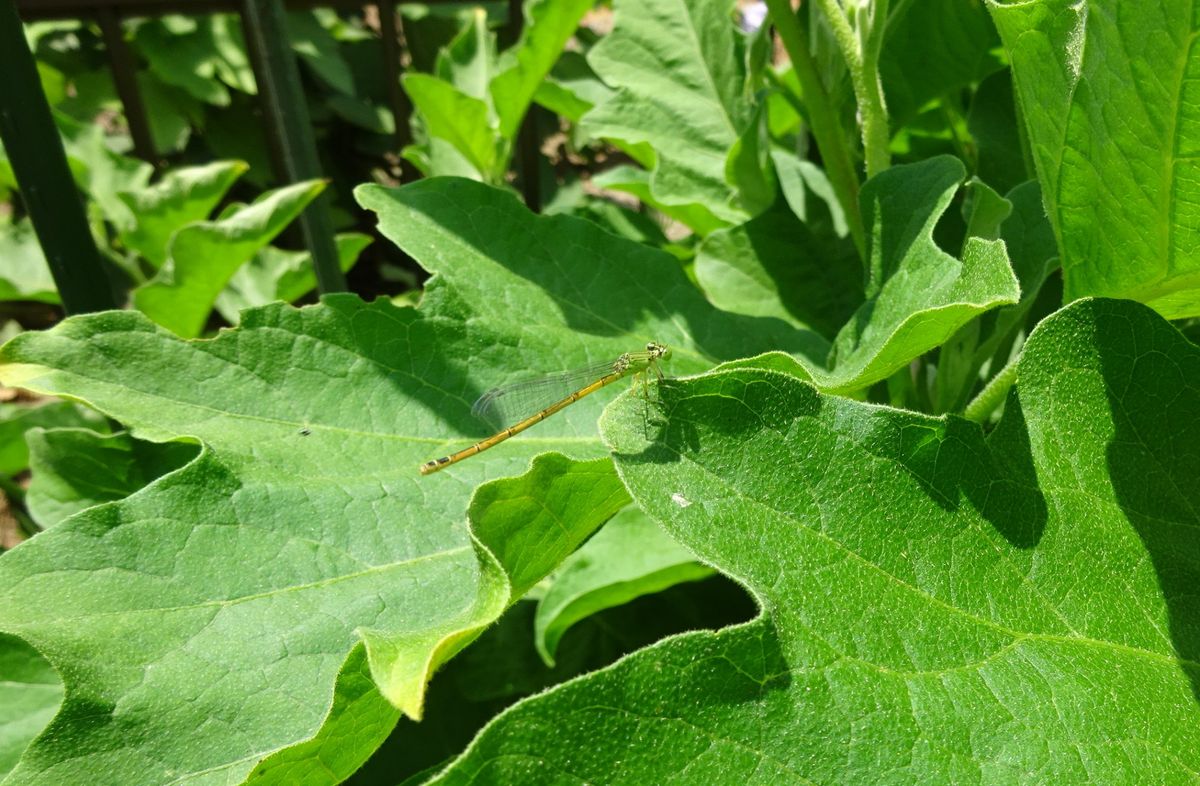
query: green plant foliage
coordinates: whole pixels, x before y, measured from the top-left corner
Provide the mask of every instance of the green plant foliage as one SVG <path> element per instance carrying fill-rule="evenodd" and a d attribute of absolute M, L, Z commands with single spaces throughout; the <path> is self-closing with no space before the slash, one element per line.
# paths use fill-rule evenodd
<path fill-rule="evenodd" d="M 43 252 L 30 222 L 26 219 L 15 222 L 0 219 L 0 302 L 6 301 L 27 300 L 49 303 L 59 303 L 60 299 Z"/>
<path fill-rule="evenodd" d="M 135 39 L 136 48 L 148 62 L 153 73 L 164 82 L 183 89 L 200 102 L 217 106 L 227 106 L 230 102 L 230 92 L 224 80 L 217 78 L 219 72 L 224 74 L 222 52 L 215 41 L 215 30 L 210 19 L 195 19 L 188 17 L 167 17 L 160 20 L 148 21 L 138 26 Z"/>
<path fill-rule="evenodd" d="M 194 461 L 120 501 L 84 510 L 13 551 L 0 564 L 0 585 L 10 602 L 0 608 L 0 627 L 32 641 L 68 679 L 69 697 L 48 731 L 29 749 L 14 776 L 18 782 L 82 782 L 100 763 L 123 783 L 160 783 L 164 777 L 216 772 L 237 781 L 274 752 L 290 773 L 323 771 L 322 739 L 343 734 L 349 719 L 330 715 L 334 681 L 341 672 L 347 712 L 373 717 L 380 726 L 355 730 L 373 743 L 356 754 L 360 762 L 395 721 L 372 697 L 354 700 L 352 649 L 363 642 L 372 678 L 384 697 L 417 718 L 428 675 L 504 609 L 511 596 L 538 581 L 616 509 L 597 504 L 596 470 L 561 459 L 534 464 L 535 486 L 555 505 L 541 537 L 525 526 L 518 540 L 503 535 L 529 519 L 503 505 L 473 507 L 477 539 L 469 538 L 465 520 L 470 484 L 445 472 L 438 500 L 426 500 L 415 469 L 438 417 L 395 387 L 400 382 L 419 396 L 429 359 L 414 358 L 396 332 L 405 322 L 418 331 L 434 330 L 419 313 L 342 296 L 301 312 L 281 305 L 245 313 L 241 328 L 204 342 L 184 342 L 135 312 L 111 312 L 68 320 L 51 332 L 22 334 L 4 349 L 2 380 L 32 388 L 67 390 L 130 426 L 135 436 L 154 441 L 196 439 L 204 448 Z M 244 722 L 233 725 L 206 723 L 235 703 Z M 96 705 L 120 706 L 107 725 L 93 724 Z M 600 496 L 625 499 L 606 461 L 609 491 Z M 292 746 L 307 744 L 312 756 L 300 762 Z M 58 768 L 69 758 L 75 775 L 65 780 Z M 74 582 L 86 582 L 87 592 L 65 590 Z"/>
<path fill-rule="evenodd" d="M 627 506 L 563 564 L 538 604 L 534 632 L 538 652 L 547 663 L 553 666 L 559 641 L 571 626 L 602 610 L 623 604 L 643 595 L 660 592 L 668 587 L 713 576 L 713 569 L 696 562 L 693 554 L 680 546 L 636 506 Z"/>
<path fill-rule="evenodd" d="M 594 4 L 594 0 L 541 0 L 527 3 L 523 6 L 526 17 L 521 39 L 514 47 L 506 51 L 497 64 L 497 74 L 489 86 L 499 123 L 499 135 L 505 139 L 514 139 L 521 123 L 538 87 L 559 57 L 566 41 L 574 31 L 581 17 Z"/>
<path fill-rule="evenodd" d="M 316 289 L 316 278 L 310 255 L 307 251 L 287 251 L 268 246 L 261 249 L 250 261 L 238 268 L 217 298 L 215 307 L 230 324 L 238 323 L 238 314 L 242 309 L 264 305 L 275 301 L 294 302 Z M 371 241 L 369 236 L 357 233 L 345 233 L 335 236 L 340 268 L 344 273 L 352 268 Z"/>
<path fill-rule="evenodd" d="M 0 628 L 30 639 L 68 676 L 79 656 L 96 666 L 72 690 L 50 730 L 29 749 L 15 774 L 19 782 L 51 779 L 63 757 L 108 768 L 125 783 L 161 781 L 163 769 L 242 777 L 273 751 L 288 751 L 339 727 L 329 711 L 333 685 L 357 641 L 364 643 L 373 678 L 383 696 L 416 717 L 429 673 L 566 556 L 625 501 L 610 466 L 543 459 L 511 494 L 474 498 L 475 542 L 464 524 L 471 492 L 481 480 L 522 470 L 534 456 L 555 448 L 579 460 L 605 455 L 593 428 L 605 395 L 585 400 L 526 440 L 518 440 L 425 480 L 416 475 L 419 462 L 478 437 L 467 410 L 474 393 L 540 365 L 583 364 L 659 339 L 677 346 L 676 371 L 699 370 L 748 346 L 804 345 L 800 334 L 778 321 L 721 316 L 688 286 L 673 258 L 570 217 L 536 218 L 509 194 L 467 180 L 428 180 L 396 191 L 365 187 L 359 198 L 379 212 L 383 227 L 436 272 L 418 311 L 340 296 L 304 311 L 275 305 L 244 313 L 241 327 L 209 341 L 183 342 L 136 312 L 112 312 L 68 320 L 50 332 L 21 334 L 0 355 L 4 383 L 70 394 L 126 424 L 139 439 L 159 442 L 189 438 L 205 446 L 197 459 L 125 499 L 82 511 L 7 555 L 0 564 L 0 588 L 14 602 L 0 607 Z M 483 254 L 475 233 L 488 226 L 513 231 L 513 243 Z M 199 722 L 235 703 L 244 722 L 231 726 Z M 103 728 L 92 723 L 95 704 L 120 704 L 121 711 Z M 86 599 L 51 588 L 73 580 L 88 581 Z M 631 273 L 655 270 L 660 288 L 648 289 Z M 593 277 L 592 299 L 579 300 L 584 277 Z M 134 555 L 145 570 L 113 570 Z M 266 640 L 307 656 L 284 658 Z M 540 532 L 528 506 L 545 512 Z M 586 324 L 602 332 L 583 342 Z M 178 704 L 181 689 L 195 698 Z"/>
<path fill-rule="evenodd" d="M 570 772 L 573 779 L 610 783 L 786 783 L 873 780 L 884 771 L 903 783 L 1036 777 L 1051 782 L 1166 782 L 1196 768 L 1195 608 L 1185 599 L 1198 571 L 1190 530 L 1199 455 L 1200 352 L 1152 312 L 1130 303 L 1086 300 L 1045 321 L 1025 347 L 1016 392 L 1000 426 L 987 440 L 975 425 L 827 398 L 791 376 L 745 368 L 674 383 L 663 393 L 663 429 L 647 441 L 632 397 L 602 423 L 622 477 L 637 503 L 682 543 L 753 591 L 764 609 L 762 618 L 746 626 L 670 639 L 608 669 L 523 703 L 494 722 L 437 782 L 540 782 L 539 772 Z"/>
<path fill-rule="evenodd" d="M 497 144 L 490 127 L 488 106 L 484 101 L 464 93 L 455 86 L 436 77 L 418 73 L 404 75 L 403 82 L 405 89 L 424 122 L 428 133 L 450 144 L 475 170 L 481 177 L 492 177 L 497 169 Z"/>
<path fill-rule="evenodd" d="M 38 428 L 29 429 L 26 435 L 32 476 L 26 496 L 26 504 L 34 521 L 43 528 L 51 527 L 80 511 L 107 502 L 122 499 L 140 489 L 162 475 L 179 468 L 195 458 L 199 449 L 194 445 L 179 442 L 153 443 L 135 439 L 126 432 L 103 434 L 84 428 Z"/>
<path fill-rule="evenodd" d="M 168 258 L 168 247 L 172 237 L 183 226 L 206 219 L 223 199 L 230 188 L 249 166 L 242 161 L 225 161 L 201 166 L 173 170 L 152 186 L 118 195 L 134 216 L 134 225 L 120 234 L 121 241 L 157 269 L 162 267 Z"/>
<path fill-rule="evenodd" d="M 1200 356 L 1195 262 L 1193 15 L 1188 7 L 1103 0 L 767 1 L 769 19 L 755 29 L 751 5 L 716 0 L 526 0 L 516 43 L 508 3 L 402 6 L 414 143 L 397 152 L 374 17 L 326 9 L 290 17 L 328 179 L 270 191 L 249 205 L 229 201 L 233 186 L 265 188 L 269 166 L 236 16 L 166 16 L 127 22 L 159 149 L 190 165 L 149 184 L 149 167 L 130 159 L 94 24 L 38 25 L 28 31 L 116 290 L 132 290 L 132 309 L 55 320 L 60 310 L 26 225 L 26 198 L 0 157 L 0 195 L 12 200 L 0 234 L 0 299 L 5 307 L 0 383 L 60 398 L 0 405 L 0 537 L 40 532 L 0 555 L 0 782 L 16 784 L 392 784 L 1187 783 L 1200 768 L 1196 510 L 1200 508 Z M 389 240 L 352 279 L 379 298 L 315 296 L 308 254 L 269 246 L 327 182 L 342 198 L 335 220 Z M 419 467 L 495 434 L 471 405 L 492 387 L 549 374 L 543 401 L 565 407 L 509 440 L 424 477 Z M 579 367 L 596 379 L 652 340 L 672 347 L 661 369 L 562 400 L 561 382 Z M 512 172 L 512 156 L 528 131 L 551 161 Z M 369 235 L 347 231 L 336 240 L 343 271 L 361 256 Z M 531 213 L 514 194 L 536 172 L 544 214 Z M 390 189 L 404 159 L 431 177 Z M 203 161 L 232 148 L 248 163 Z"/>
<path fill-rule="evenodd" d="M 1026 113 L 1028 132 L 1050 218 L 1060 244 L 1066 300 L 1092 295 L 1134 298 L 1150 305 L 1169 318 L 1200 316 L 1200 258 L 1195 253 L 1200 222 L 1196 157 L 1198 110 L 1191 97 L 1193 74 L 1200 60 L 1192 41 L 1200 23 L 1187 3 L 1129 5 L 1115 0 L 1095 0 L 1083 5 L 1056 0 L 1038 3 L 990 4 L 992 15 L 1012 56 L 1014 81 Z"/>
<path fill-rule="evenodd" d="M 49 663 L 28 644 L 13 636 L 0 634 L 0 779 L 13 769 L 27 745 L 49 722 L 61 703 L 63 692 L 62 684 Z"/>
<path fill-rule="evenodd" d="M 69 402 L 52 400 L 29 403 L 19 402 L 0 402 L 0 475 L 11 475 L 21 472 L 29 466 L 29 451 L 26 441 L 26 433 L 36 428 L 87 428 L 107 431 L 105 421 L 94 413 Z"/>
<path fill-rule="evenodd" d="M 217 220 L 192 223 L 173 234 L 168 249 L 168 258 L 154 278 L 133 292 L 133 304 L 152 319 L 184 337 L 194 337 L 200 334 L 218 296 L 237 269 L 247 262 L 291 222 L 325 186 L 320 180 L 295 184 L 263 194 L 253 204 L 239 208 Z"/>
<path fill-rule="evenodd" d="M 984 2 L 977 0 L 923 0 L 894 4 L 898 12 L 889 16 L 880 63 L 880 72 L 889 111 L 895 125 L 902 125 L 912 119 L 929 102 L 975 83 L 1003 66 L 997 55 L 1000 43 L 996 30 L 989 19 Z"/>
<path fill-rule="evenodd" d="M 647 142 L 657 154 L 649 188 L 658 202 L 674 205 L 700 204 L 726 222 L 739 223 L 749 216 L 733 204 L 735 188 L 726 178 L 727 157 L 756 116 L 743 95 L 745 73 L 731 20 L 732 0 L 643 1 L 615 3 L 615 29 L 588 53 L 589 64 L 617 93 L 609 100 L 593 109 L 584 119 L 586 130 L 595 136 L 618 140 L 627 145 Z"/>
<path fill-rule="evenodd" d="M 523 6 L 526 19 L 522 36 L 515 45 L 498 56 L 482 10 L 469 14 L 460 33 L 437 55 L 437 74 L 407 73 L 402 80 L 429 139 L 422 145 L 408 149 L 405 154 L 428 175 L 465 175 L 496 184 L 503 183 L 518 130 L 540 84 L 554 64 L 583 14 L 593 5 L 594 0 L 530 0 Z M 438 147 L 449 146 L 455 154 Z"/>
<path fill-rule="evenodd" d="M 288 13 L 286 20 L 288 36 L 292 49 L 308 69 L 331 88 L 344 95 L 354 95 L 356 91 L 352 74 L 348 65 L 342 57 L 336 39 L 317 19 L 312 13 Z"/>

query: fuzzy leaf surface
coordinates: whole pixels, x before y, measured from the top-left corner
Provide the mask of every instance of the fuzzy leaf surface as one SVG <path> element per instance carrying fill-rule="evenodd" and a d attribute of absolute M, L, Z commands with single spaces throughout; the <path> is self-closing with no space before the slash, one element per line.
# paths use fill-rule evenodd
<path fill-rule="evenodd" d="M 1014 82 L 1023 107 L 1037 107 L 1024 113 L 1039 178 L 1060 248 L 1066 301 L 1087 296 L 1125 297 L 1145 302 L 1170 319 L 1200 315 L 1200 177 L 1200 54 L 1195 45 L 1200 23 L 1192 2 L 1124 3 L 1119 0 L 1052 1 L 1035 3 L 988 4 L 1013 63 Z"/>
<path fill-rule="evenodd" d="M 244 312 L 240 326 L 204 341 L 184 341 L 136 312 L 107 312 L 68 319 L 50 331 L 22 334 L 0 350 L 0 380 L 85 401 L 128 427 L 138 440 L 200 442 L 198 457 L 122 500 L 83 511 L 0 557 L 0 630 L 22 636 L 66 676 L 69 697 L 47 731 L 31 745 L 10 777 L 13 783 L 93 784 L 98 771 L 114 784 L 239 782 L 260 766 L 294 779 L 327 777 L 322 751 L 347 728 L 336 707 L 374 719 L 356 732 L 370 740 L 392 716 L 353 688 L 353 649 L 363 646 L 375 690 L 412 717 L 420 716 L 428 676 L 555 566 L 626 500 L 612 472 L 605 448 L 596 431 L 596 418 L 615 390 L 602 391 L 503 446 L 426 478 L 416 472 L 421 462 L 469 444 L 488 432 L 470 417 L 471 402 L 482 390 L 540 369 L 555 370 L 607 359 L 657 338 L 676 347 L 673 372 L 699 371 L 748 347 L 802 346 L 805 335 L 778 321 L 723 315 L 705 302 L 670 255 L 611 235 L 584 219 L 532 216 L 511 194 L 470 181 L 434 178 L 395 190 L 360 188 L 359 200 L 379 213 L 382 228 L 434 273 L 418 310 L 338 295 L 301 310 L 278 304 Z M 468 502 L 481 481 L 517 474 L 551 449 L 565 455 L 538 459 L 526 479 L 506 482 Z M 541 517 L 513 511 L 506 499 L 542 512 Z M 237 707 L 236 722 L 217 722 L 230 707 Z"/>
<path fill-rule="evenodd" d="M 1126 301 L 1078 301 L 1042 323 L 1027 344 L 1004 418 L 991 435 L 958 418 L 941 419 L 825 396 L 790 375 L 750 368 L 717 371 L 664 388 L 658 433 L 647 439 L 632 399 L 617 403 L 601 425 L 616 452 L 618 470 L 637 503 L 682 543 L 755 594 L 764 614 L 748 625 L 677 637 L 636 653 L 615 665 L 519 704 L 493 722 L 436 782 L 797 783 L 876 781 L 882 771 L 897 783 L 963 782 L 1186 783 L 1200 766 L 1199 621 L 1191 590 L 1200 574 L 1196 476 L 1200 469 L 1200 351 L 1151 310 Z"/>

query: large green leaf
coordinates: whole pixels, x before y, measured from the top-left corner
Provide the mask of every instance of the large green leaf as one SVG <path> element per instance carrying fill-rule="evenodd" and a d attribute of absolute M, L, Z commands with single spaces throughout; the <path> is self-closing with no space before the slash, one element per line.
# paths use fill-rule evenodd
<path fill-rule="evenodd" d="M 490 91 L 499 120 L 499 134 L 506 139 L 514 139 L 534 94 L 562 52 L 564 46 L 575 30 L 584 13 L 591 8 L 596 0 L 532 0 L 524 5 L 525 21 L 520 40 L 500 58 L 498 75 L 491 82 Z"/>
<path fill-rule="evenodd" d="M 176 231 L 188 224 L 207 219 L 233 184 L 249 168 L 246 163 L 238 161 L 221 161 L 201 166 L 172 170 L 153 186 L 119 194 L 134 216 L 134 224 L 128 230 L 120 233 L 120 239 L 128 248 L 138 253 L 157 269 L 166 262 L 169 242 Z"/>
<path fill-rule="evenodd" d="M 1200 25 L 1192 2 L 1130 3 L 1117 0 L 1047 0 L 1036 3 L 989 4 L 1009 53 L 1043 193 L 1060 245 L 1066 300 L 1091 295 L 1127 297 L 1147 303 L 1169 318 L 1200 316 L 1200 257 L 1195 251 L 1200 240 L 1200 109 L 1194 95 L 1200 56 L 1194 44 Z"/>
<path fill-rule="evenodd" d="M 811 360 L 823 357 L 829 346 L 819 335 L 776 320 L 728 314 L 712 308 L 687 279 L 676 260 L 665 252 L 611 235 L 591 222 L 567 216 L 534 217 L 512 194 L 465 179 L 441 178 L 421 181 L 399 190 L 363 185 L 355 192 L 360 203 L 380 215 L 380 231 L 451 287 L 456 308 L 507 325 L 502 342 L 484 344 L 469 358 L 473 378 L 491 383 L 482 388 L 461 384 L 441 406 L 446 420 L 469 435 L 486 436 L 466 415 L 473 399 L 490 387 L 523 374 L 558 371 L 617 355 L 656 339 L 673 347 L 672 373 L 686 373 L 708 368 L 713 360 L 726 360 L 777 348 Z M 580 412 L 580 423 L 593 423 L 599 410 L 582 401 L 557 418 L 570 421 Z M 443 306 L 449 293 L 436 286 L 426 288 L 425 301 Z M 564 323 L 576 332 L 560 345 L 552 329 Z M 513 287 L 513 276 L 538 286 Z"/>
<path fill-rule="evenodd" d="M 240 780 L 262 762 L 286 764 L 295 779 L 328 780 L 320 752 L 347 727 L 331 707 L 363 708 L 356 699 L 337 704 L 335 690 L 353 693 L 353 649 L 362 643 L 377 690 L 411 716 L 419 716 L 428 675 L 558 563 L 626 499 L 607 459 L 577 463 L 551 455 L 536 460 L 529 475 L 479 492 L 470 510 L 475 539 L 466 526 L 470 496 L 482 480 L 517 473 L 550 449 L 580 460 L 606 456 L 594 423 L 610 391 L 591 396 L 526 435 L 425 479 L 417 465 L 488 433 L 469 413 L 472 398 L 492 385 L 529 373 L 598 361 L 656 338 L 676 346 L 675 372 L 697 371 L 742 351 L 823 343 L 777 321 L 725 315 L 709 307 L 669 255 L 608 234 L 584 219 L 533 216 L 509 193 L 466 180 L 422 180 L 402 189 L 360 188 L 359 199 L 379 213 L 382 227 L 433 272 L 419 310 L 336 295 L 303 310 L 277 304 L 245 312 L 240 326 L 204 341 L 184 341 L 133 311 L 70 318 L 49 332 L 22 334 L 0 350 L 0 380 L 83 400 L 123 423 L 141 440 L 201 442 L 198 458 L 122 500 L 83 511 L 0 557 L 0 628 L 30 641 L 66 678 L 68 699 L 49 729 L 31 745 L 12 777 L 16 783 L 93 783 L 97 771 L 122 784 Z M 371 724 L 355 732 L 373 740 L 389 716 L 364 697 Z"/>
<path fill-rule="evenodd" d="M 113 783 L 161 783 L 168 775 L 180 781 L 240 780 L 258 764 L 321 781 L 327 771 L 322 751 L 352 723 L 336 709 L 374 718 L 376 726 L 354 728 L 364 739 L 385 737 L 395 715 L 348 682 L 351 699 L 340 705 L 333 699 L 335 677 L 352 681 L 351 649 L 363 642 L 376 690 L 410 714 L 418 717 L 427 677 L 530 584 L 539 580 L 615 510 L 597 502 L 622 493 L 608 461 L 603 472 L 562 459 L 538 461 L 520 498 L 533 505 L 532 490 L 551 500 L 541 532 L 529 525 L 514 539 L 505 534 L 530 518 L 520 509 L 484 505 L 473 512 L 479 541 L 470 540 L 464 522 L 471 482 L 456 473 L 425 481 L 415 471 L 439 420 L 419 402 L 420 391 L 435 381 L 430 363 L 444 360 L 423 340 L 424 356 L 412 355 L 404 335 L 437 332 L 437 321 L 381 301 L 370 305 L 345 295 L 304 311 L 278 306 L 245 313 L 242 327 L 210 341 L 184 342 L 135 312 L 110 312 L 68 320 L 48 333 L 24 333 L 4 348 L 0 373 L 6 383 L 71 392 L 129 425 L 136 436 L 157 441 L 190 437 L 203 443 L 199 458 L 121 501 L 87 509 L 5 555 L 0 562 L 0 628 L 27 639 L 66 676 L 69 696 L 48 731 L 33 744 L 12 776 L 17 783 L 91 783 L 99 770 Z M 237 707 L 238 724 L 210 723 L 230 707 Z M 374 746 L 355 747 L 344 777 Z M 97 707 L 108 707 L 106 724 L 95 724 Z"/>
<path fill-rule="evenodd" d="M 762 618 L 745 626 L 675 638 L 521 705 L 497 719 L 438 782 L 550 783 L 564 771 L 574 781 L 616 783 L 747 783 L 898 782 L 1168 783 L 1190 781 L 1200 764 L 1197 649 L 1200 635 L 1193 589 L 1200 574 L 1196 516 L 1200 459 L 1200 351 L 1149 309 L 1124 301 L 1082 301 L 1043 322 L 1025 347 L 1016 390 L 997 430 L 986 439 L 977 425 L 826 397 L 789 375 L 746 368 L 675 382 L 663 390 L 662 429 L 647 440 L 635 402 L 627 400 L 602 423 L 623 479 L 637 502 L 683 544 L 752 590 L 764 608 Z"/>
<path fill-rule="evenodd" d="M 738 223 L 749 216 L 730 204 L 735 192 L 726 179 L 726 157 L 750 121 L 751 106 L 743 95 L 745 75 L 732 19 L 732 0 L 617 0 L 614 30 L 589 52 L 588 61 L 596 72 L 619 92 L 584 116 L 584 126 L 589 133 L 630 144 L 648 142 L 658 159 L 650 183 L 655 199 L 672 206 L 698 203 L 726 221 Z"/>
<path fill-rule="evenodd" d="M 320 180 L 295 184 L 263 194 L 253 204 L 239 208 L 215 221 L 197 222 L 177 231 L 172 237 L 167 260 L 155 278 L 135 290 L 132 297 L 135 306 L 157 322 L 184 337 L 199 336 L 218 295 L 236 271 L 284 229 L 325 186 Z"/>

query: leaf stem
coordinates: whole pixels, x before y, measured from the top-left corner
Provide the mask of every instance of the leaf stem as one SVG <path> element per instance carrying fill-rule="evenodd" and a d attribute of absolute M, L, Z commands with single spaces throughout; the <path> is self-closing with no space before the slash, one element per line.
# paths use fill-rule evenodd
<path fill-rule="evenodd" d="M 993 377 L 979 394 L 966 407 L 963 412 L 963 417 L 974 422 L 984 423 L 999 406 L 1016 380 L 1018 356 L 1012 360 Z"/>
<path fill-rule="evenodd" d="M 858 12 L 866 17 L 859 22 L 857 34 L 839 0 L 817 0 L 817 4 L 829 22 L 836 42 L 846 62 L 857 101 L 861 120 L 867 178 L 887 169 L 890 165 L 888 116 L 879 73 L 879 60 L 886 27 L 889 0 L 874 0 Z"/>
<path fill-rule="evenodd" d="M 858 202 L 859 181 L 850 150 L 841 131 L 835 110 L 821 78 L 808 44 L 808 32 L 798 13 L 792 10 L 789 0 L 765 0 L 769 13 L 798 78 L 808 121 L 832 186 L 845 214 L 850 233 L 860 257 L 865 260 L 866 248 L 864 228 Z"/>

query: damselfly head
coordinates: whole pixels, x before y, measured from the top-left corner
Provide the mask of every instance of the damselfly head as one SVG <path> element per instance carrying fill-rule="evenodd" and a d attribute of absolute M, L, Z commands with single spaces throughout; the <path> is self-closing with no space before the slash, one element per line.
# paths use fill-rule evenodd
<path fill-rule="evenodd" d="M 653 360 L 664 360 L 670 358 L 671 350 L 668 346 L 655 342 L 649 342 L 646 346 L 646 351 Z"/>

